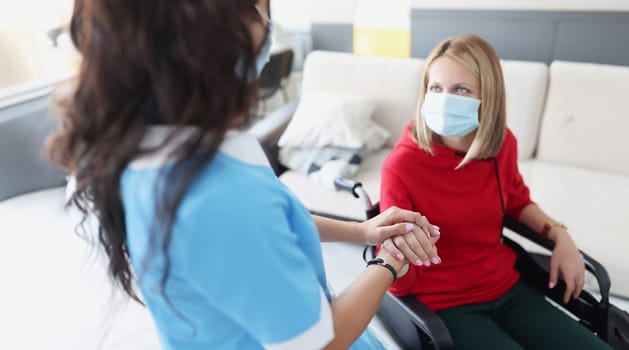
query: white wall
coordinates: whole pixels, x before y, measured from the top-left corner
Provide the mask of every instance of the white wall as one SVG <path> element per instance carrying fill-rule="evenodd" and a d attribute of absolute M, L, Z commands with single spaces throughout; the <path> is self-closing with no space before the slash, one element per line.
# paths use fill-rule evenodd
<path fill-rule="evenodd" d="M 512 10 L 550 10 L 573 11 L 629 11 L 629 0 L 411 0 L 411 7 L 421 9 L 489 9 Z M 354 7 L 357 0 L 272 0 L 278 3 L 288 3 L 293 2 L 301 4 L 294 6 L 301 8 L 296 13 L 296 18 L 301 18 L 316 23 L 352 23 L 354 16 Z M 309 8 L 308 18 L 299 16 L 304 8 Z M 306 2 L 310 6 L 303 6 Z M 381 0 L 385 1 L 397 1 L 395 0 Z"/>
<path fill-rule="evenodd" d="M 412 0 L 412 7 L 426 9 L 482 9 L 517 10 L 550 10 L 573 11 L 629 11 L 629 1 L 625 0 L 476 0 L 472 1 L 468 0 Z"/>
<path fill-rule="evenodd" d="M 353 22 L 355 27 L 364 28 L 404 29 L 407 30 L 410 28 L 410 0 L 396 0 L 392 1 L 372 0 L 357 0 L 354 9 L 354 18 Z"/>
<path fill-rule="evenodd" d="M 27 11 L 26 3 L 21 1 L 4 0 L 0 0 L 0 88 L 30 80 L 35 79 L 39 72 L 34 46 L 31 39 L 31 33 L 26 15 Z"/>
<path fill-rule="evenodd" d="M 354 18 L 354 8 L 356 0 L 306 0 L 309 4 L 310 15 L 313 23 L 352 23 Z M 394 0 L 381 0 L 384 1 L 396 1 Z"/>
<path fill-rule="evenodd" d="M 302 29 L 309 28 L 311 21 L 311 15 L 309 7 L 311 0 L 273 0 L 271 3 L 271 13 L 273 21 L 288 29 Z"/>

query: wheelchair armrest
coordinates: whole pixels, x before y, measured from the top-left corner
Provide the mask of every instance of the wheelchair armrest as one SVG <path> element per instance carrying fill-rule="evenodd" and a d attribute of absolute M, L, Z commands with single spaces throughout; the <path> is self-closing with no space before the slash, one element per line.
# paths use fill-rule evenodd
<path fill-rule="evenodd" d="M 597 261 L 584 252 L 580 250 L 579 251 L 583 257 L 586 269 L 594 275 L 599 286 L 601 297 L 601 305 L 608 308 L 609 302 L 609 295 L 611 284 L 607 270 Z M 554 249 L 555 243 L 551 240 L 530 229 L 528 226 L 512 218 L 505 215 L 503 221 L 503 226 L 517 234 L 551 251 Z"/>
<path fill-rule="evenodd" d="M 251 126 L 247 132 L 253 135 L 258 139 L 264 150 L 277 176 L 287 169 L 279 163 L 279 149 L 277 142 L 287 127 L 298 106 L 299 99 L 295 99 L 288 102 L 266 116 Z"/>
<path fill-rule="evenodd" d="M 400 306 L 407 314 L 413 323 L 431 338 L 435 349 L 454 349 L 454 347 L 452 339 L 447 328 L 439 316 L 429 309 L 412 295 L 408 295 L 403 297 L 398 297 Z"/>

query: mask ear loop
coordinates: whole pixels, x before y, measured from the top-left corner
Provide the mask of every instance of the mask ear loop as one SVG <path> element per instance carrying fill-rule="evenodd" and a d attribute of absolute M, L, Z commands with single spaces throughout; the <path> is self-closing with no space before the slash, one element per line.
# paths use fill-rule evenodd
<path fill-rule="evenodd" d="M 254 7 L 263 20 L 265 21 L 267 25 L 271 22 L 270 16 L 264 13 L 258 4 L 255 4 Z"/>

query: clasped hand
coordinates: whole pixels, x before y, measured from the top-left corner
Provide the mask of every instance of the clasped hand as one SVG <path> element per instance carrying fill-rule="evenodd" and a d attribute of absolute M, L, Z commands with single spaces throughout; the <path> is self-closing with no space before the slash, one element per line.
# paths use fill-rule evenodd
<path fill-rule="evenodd" d="M 437 248 L 435 244 L 438 240 L 440 236 L 439 228 L 431 224 L 426 217 L 416 212 L 405 210 L 395 207 L 391 207 L 377 216 L 371 219 L 366 221 L 362 224 L 366 234 L 368 244 L 373 245 L 382 244 L 382 248 L 399 260 L 406 260 L 418 266 L 429 266 L 432 264 L 439 264 L 441 260 L 437 252 Z"/>

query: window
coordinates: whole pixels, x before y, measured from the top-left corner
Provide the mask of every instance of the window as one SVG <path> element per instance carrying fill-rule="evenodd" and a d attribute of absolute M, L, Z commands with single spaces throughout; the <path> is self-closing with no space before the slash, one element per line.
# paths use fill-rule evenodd
<path fill-rule="evenodd" d="M 47 82 L 64 78 L 73 74 L 78 67 L 79 57 L 71 42 L 66 28 L 72 13 L 73 0 L 0 0 L 0 91 L 19 85 Z"/>

